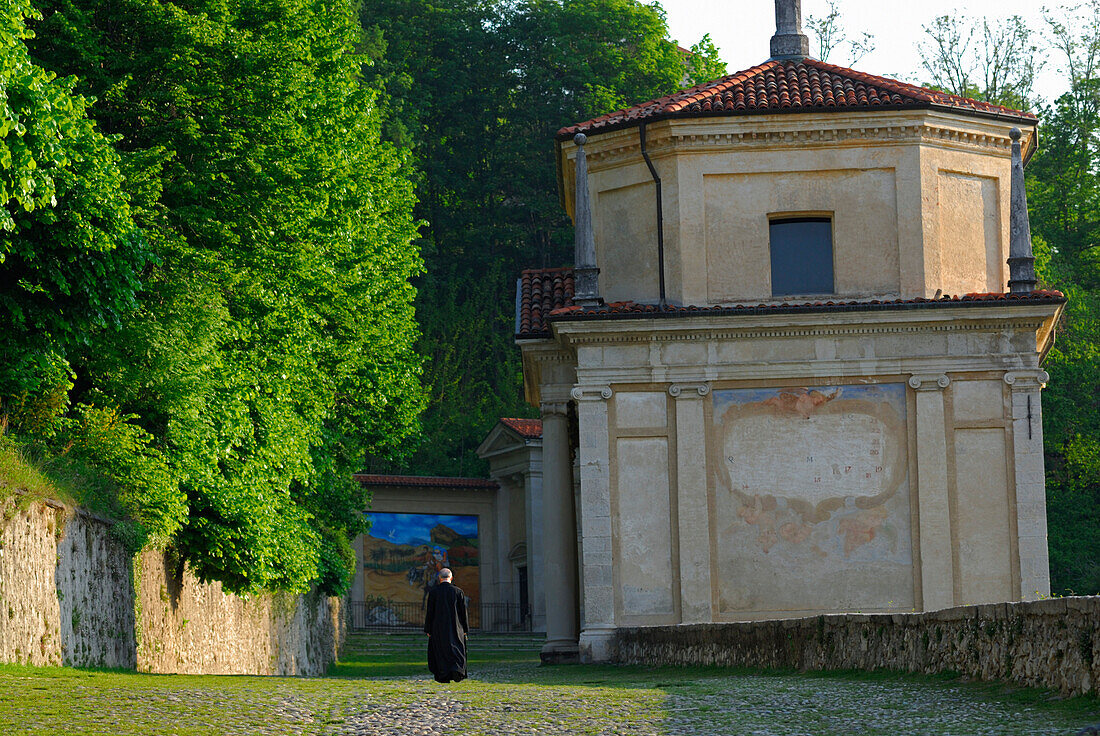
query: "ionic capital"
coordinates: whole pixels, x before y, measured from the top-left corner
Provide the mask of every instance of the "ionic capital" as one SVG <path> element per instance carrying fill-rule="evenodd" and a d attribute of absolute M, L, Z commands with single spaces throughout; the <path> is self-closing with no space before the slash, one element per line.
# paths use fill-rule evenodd
<path fill-rule="evenodd" d="M 562 401 L 544 401 L 540 403 L 540 410 L 541 414 L 544 419 L 548 418 L 557 417 L 564 418 L 568 416 L 568 402 Z"/>
<path fill-rule="evenodd" d="M 1024 390 L 1036 388 L 1044 388 L 1050 377 L 1048 373 L 1041 369 L 1032 369 L 1034 370 L 1011 371 L 1005 373 L 1003 377 L 1004 382 L 1015 390 Z"/>
<path fill-rule="evenodd" d="M 919 391 L 923 391 L 940 390 L 944 389 L 951 383 L 951 379 L 945 374 L 940 373 L 938 374 L 913 374 L 908 380 L 909 386 Z"/>
<path fill-rule="evenodd" d="M 711 390 L 711 385 L 707 382 L 688 382 L 684 383 L 675 383 L 670 385 L 668 389 L 668 394 L 674 398 L 696 398 L 703 397 L 709 394 Z"/>
<path fill-rule="evenodd" d="M 573 399 L 577 401 L 589 401 L 606 400 L 611 398 L 613 394 L 613 390 L 608 385 L 600 386 L 582 386 L 578 385 L 571 390 L 570 394 Z"/>

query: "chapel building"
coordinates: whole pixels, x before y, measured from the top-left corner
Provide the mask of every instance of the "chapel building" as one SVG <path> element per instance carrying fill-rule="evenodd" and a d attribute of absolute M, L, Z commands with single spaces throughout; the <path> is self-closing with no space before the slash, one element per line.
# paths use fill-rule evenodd
<path fill-rule="evenodd" d="M 519 280 L 517 328 L 527 399 L 541 409 L 539 528 L 539 564 L 546 661 L 606 661 L 618 628 L 779 618 L 831 613 L 924 611 L 960 605 L 1034 599 L 1049 592 L 1040 390 L 1048 377 L 1041 367 L 1065 300 L 1059 292 L 1036 289 L 1023 187 L 1023 162 L 1036 149 L 1036 116 L 824 63 L 809 56 L 797 0 L 777 0 L 770 59 L 751 69 L 563 129 L 556 139 L 564 202 L 578 229 L 574 267 L 524 271 Z"/>

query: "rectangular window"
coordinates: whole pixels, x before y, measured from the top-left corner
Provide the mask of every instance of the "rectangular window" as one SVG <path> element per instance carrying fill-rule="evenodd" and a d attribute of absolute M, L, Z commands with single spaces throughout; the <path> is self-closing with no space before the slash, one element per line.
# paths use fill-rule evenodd
<path fill-rule="evenodd" d="M 770 221 L 770 247 L 772 296 L 830 294 L 834 292 L 833 250 L 832 243 L 831 219 L 827 217 L 793 217 Z"/>

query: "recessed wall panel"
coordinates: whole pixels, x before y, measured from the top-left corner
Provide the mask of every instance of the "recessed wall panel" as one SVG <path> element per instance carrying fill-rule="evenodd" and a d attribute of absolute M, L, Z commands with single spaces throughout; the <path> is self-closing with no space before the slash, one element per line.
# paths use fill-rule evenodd
<path fill-rule="evenodd" d="M 957 537 L 959 550 L 959 605 L 999 602 L 1013 599 L 1011 562 L 1012 547 L 1004 429 L 961 429 L 955 431 Z"/>
<path fill-rule="evenodd" d="M 619 438 L 616 445 L 618 476 L 617 488 L 619 532 L 618 548 L 621 602 L 623 614 L 649 616 L 673 613 L 673 583 L 671 522 L 669 488 L 668 439 L 662 438 Z"/>

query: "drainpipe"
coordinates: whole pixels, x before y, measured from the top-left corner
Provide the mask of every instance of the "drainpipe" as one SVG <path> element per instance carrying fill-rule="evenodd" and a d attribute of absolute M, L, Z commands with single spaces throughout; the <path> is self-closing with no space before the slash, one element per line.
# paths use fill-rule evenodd
<path fill-rule="evenodd" d="M 648 154 L 646 143 L 647 139 L 646 134 L 647 125 L 644 121 L 639 127 L 640 137 L 640 150 L 655 184 L 656 196 L 657 222 L 658 268 L 659 286 L 659 307 L 666 307 L 666 293 L 664 267 L 664 247 L 663 214 L 662 182 Z"/>

